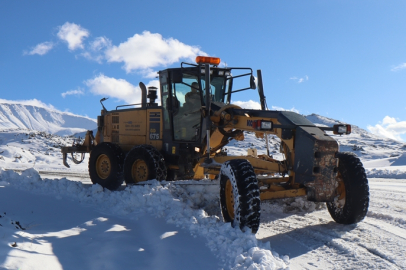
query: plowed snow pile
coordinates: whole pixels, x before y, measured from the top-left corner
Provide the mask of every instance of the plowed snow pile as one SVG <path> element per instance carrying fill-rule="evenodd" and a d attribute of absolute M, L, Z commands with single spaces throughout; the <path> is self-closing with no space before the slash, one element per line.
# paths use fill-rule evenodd
<path fill-rule="evenodd" d="M 99 211 L 114 215 L 136 219 L 146 214 L 165 219 L 167 223 L 172 224 L 188 231 L 192 237 L 198 236 L 205 238 L 208 247 L 219 259 L 224 267 L 236 269 L 246 269 L 250 267 L 268 269 L 279 269 L 287 267 L 285 263 L 277 254 L 271 254 L 269 243 L 259 242 L 251 232 L 244 233 L 231 227 L 229 223 L 224 223 L 216 216 L 210 216 L 203 210 L 190 207 L 193 202 L 186 200 L 181 197 L 176 198 L 171 194 L 172 183 L 161 183 L 157 181 L 151 181 L 146 185 L 140 185 L 129 187 L 117 192 L 108 191 L 97 185 L 86 187 L 81 183 L 64 179 L 57 180 L 41 179 L 36 169 L 28 169 L 19 174 L 13 171 L 0 170 L 0 184 L 5 188 L 15 188 L 27 191 L 31 193 L 70 199 L 95 208 Z M 20 225 L 24 228 L 29 227 L 28 221 L 21 221 Z M 14 239 L 8 235 L 6 239 L 11 243 Z M 202 190 L 197 190 L 200 196 Z M 24 238 L 24 233 L 19 236 Z M 16 245 L 22 245 L 19 241 Z M 29 229 L 27 233 L 33 230 Z M 29 235 L 26 240 L 29 241 Z"/>

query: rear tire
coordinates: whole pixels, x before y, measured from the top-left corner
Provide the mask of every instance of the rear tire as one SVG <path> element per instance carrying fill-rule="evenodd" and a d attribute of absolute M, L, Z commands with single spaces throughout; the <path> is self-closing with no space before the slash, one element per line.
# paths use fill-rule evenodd
<path fill-rule="evenodd" d="M 235 159 L 227 161 L 223 164 L 219 175 L 220 183 L 220 199 L 222 214 L 225 222 L 231 222 L 233 227 L 238 226 L 243 231 L 245 231 L 245 226 L 251 229 L 252 233 L 256 233 L 258 231 L 260 220 L 260 192 L 257 179 L 252 166 L 249 161 L 242 159 Z"/>
<path fill-rule="evenodd" d="M 122 172 L 124 156 L 121 150 L 117 145 L 110 143 L 102 143 L 95 146 L 91 152 L 88 165 L 89 173 L 90 178 L 93 184 L 98 184 L 105 188 L 111 190 L 115 190 L 119 188 L 123 182 Z"/>
<path fill-rule="evenodd" d="M 338 195 L 333 202 L 326 203 L 331 216 L 337 223 L 344 224 L 352 224 L 357 223 L 364 219 L 367 213 L 369 204 L 369 190 L 368 181 L 362 164 L 358 157 L 354 153 L 348 152 L 344 152 L 342 153 L 338 153 L 339 163 L 338 171 L 339 185 L 337 189 Z"/>
<path fill-rule="evenodd" d="M 127 185 L 129 185 L 144 181 L 155 179 L 159 181 L 166 180 L 167 176 L 167 171 L 163 156 L 156 148 L 150 145 L 140 145 L 133 148 L 127 155 L 124 162 L 124 178 Z"/>

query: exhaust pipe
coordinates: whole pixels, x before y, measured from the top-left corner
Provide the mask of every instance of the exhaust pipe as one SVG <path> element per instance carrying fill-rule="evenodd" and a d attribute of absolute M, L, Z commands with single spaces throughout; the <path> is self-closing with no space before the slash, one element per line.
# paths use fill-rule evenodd
<path fill-rule="evenodd" d="M 142 98 L 141 102 L 141 106 L 144 108 L 146 107 L 147 95 L 147 90 L 145 85 L 142 81 L 141 83 L 140 81 L 139 86 L 141 90 Z"/>

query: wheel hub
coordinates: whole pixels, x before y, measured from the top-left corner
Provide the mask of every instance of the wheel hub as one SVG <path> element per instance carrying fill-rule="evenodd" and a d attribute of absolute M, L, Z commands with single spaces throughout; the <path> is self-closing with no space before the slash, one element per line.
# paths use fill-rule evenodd
<path fill-rule="evenodd" d="M 228 214 L 231 219 L 234 219 L 235 214 L 234 211 L 234 201 L 233 188 L 230 180 L 228 178 L 227 180 L 225 188 L 226 205 Z"/>
<path fill-rule="evenodd" d="M 139 182 L 148 180 L 148 175 L 149 173 L 147 165 L 145 161 L 139 159 L 134 162 L 132 167 L 131 170 L 132 180 L 133 178 L 134 182 Z"/>
<path fill-rule="evenodd" d="M 107 155 L 103 154 L 102 154 L 97 158 L 96 165 L 96 172 L 101 179 L 105 179 L 110 175 L 111 169 L 111 165 L 110 160 Z"/>
<path fill-rule="evenodd" d="M 346 199 L 346 195 L 345 186 L 344 182 L 340 176 L 339 174 L 339 178 L 337 190 L 338 196 L 335 201 L 337 207 L 342 208 L 344 207 Z"/>

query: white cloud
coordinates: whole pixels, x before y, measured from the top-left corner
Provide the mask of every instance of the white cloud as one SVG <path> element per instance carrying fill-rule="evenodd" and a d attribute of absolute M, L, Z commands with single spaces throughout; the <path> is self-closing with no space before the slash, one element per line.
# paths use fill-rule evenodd
<path fill-rule="evenodd" d="M 24 52 L 24 55 L 35 55 L 33 54 L 43 55 L 47 53 L 54 47 L 54 43 L 50 42 L 44 42 L 37 45 L 28 52 Z"/>
<path fill-rule="evenodd" d="M 137 34 L 117 46 L 113 46 L 106 51 L 106 58 L 108 62 L 123 62 L 126 72 L 147 70 L 159 66 L 166 66 L 179 61 L 182 59 L 193 61 L 197 55 L 208 55 L 195 46 L 187 45 L 173 38 L 165 39 L 158 33 L 150 33 L 149 31 L 145 31 L 141 34 Z"/>
<path fill-rule="evenodd" d="M 403 63 L 391 69 L 391 71 L 399 71 L 397 70 L 405 69 L 406 67 L 406 63 Z"/>
<path fill-rule="evenodd" d="M 85 81 L 85 84 L 89 87 L 91 92 L 96 95 L 100 95 L 104 97 L 111 97 L 125 102 L 128 104 L 134 104 L 141 103 L 141 91 L 139 87 L 133 85 L 127 81 L 123 79 L 119 79 L 108 77 L 102 74 L 92 79 Z M 149 82 L 146 86 L 154 86 L 159 89 L 159 80 L 154 80 Z M 159 96 L 159 91 L 157 92 L 158 96 Z M 158 102 L 159 100 L 155 101 Z"/>
<path fill-rule="evenodd" d="M 77 95 L 75 96 L 83 95 L 84 93 L 83 89 L 79 88 L 78 90 L 70 90 L 61 94 L 62 97 L 64 98 L 69 95 Z"/>
<path fill-rule="evenodd" d="M 231 103 L 245 109 L 252 109 L 261 110 L 261 106 L 260 103 L 252 100 L 248 100 L 250 101 L 232 101 Z M 273 106 L 272 105 L 271 110 L 286 111 L 292 111 L 298 113 L 299 113 L 299 111 L 293 107 L 294 108 L 289 109 L 285 109 L 281 107 Z"/>
<path fill-rule="evenodd" d="M 66 42 L 67 42 L 69 50 L 74 50 L 79 48 L 83 48 L 83 43 L 82 45 L 84 38 L 85 38 L 89 36 L 89 32 L 87 29 L 83 28 L 79 25 L 72 23 L 66 22 L 64 25 L 60 26 L 57 35 L 60 39 Z"/>
<path fill-rule="evenodd" d="M 294 112 L 299 113 L 299 111 L 293 107 L 294 108 L 289 109 L 285 109 L 281 107 L 276 106 L 272 106 L 272 110 L 285 111 L 290 111 Z"/>
<path fill-rule="evenodd" d="M 303 83 L 304 81 L 308 81 L 309 79 L 309 78 L 307 75 L 302 78 L 295 77 L 291 77 L 290 80 L 298 81 L 296 82 L 298 83 Z"/>
<path fill-rule="evenodd" d="M 240 108 L 249 109 L 261 109 L 261 107 L 260 103 L 252 100 L 248 100 L 250 101 L 232 101 L 232 104 L 235 105 L 242 107 Z"/>
<path fill-rule="evenodd" d="M 393 117 L 385 116 L 382 122 L 380 122 L 374 126 L 369 126 L 367 127 L 369 131 L 377 135 L 383 136 L 391 139 L 399 141 L 403 141 L 401 136 L 402 134 L 406 134 L 406 121 L 398 121 L 394 118 Z"/>
<path fill-rule="evenodd" d="M 145 78 L 156 78 L 158 75 L 157 71 L 152 70 L 152 69 L 149 68 L 141 71 L 141 75 Z"/>
<path fill-rule="evenodd" d="M 89 49 L 83 53 L 81 55 L 90 60 L 92 60 L 97 62 L 101 65 L 103 58 L 104 60 L 104 51 L 111 47 L 112 45 L 111 40 L 105 37 L 97 37 L 96 39 L 89 43 Z"/>
<path fill-rule="evenodd" d="M 112 46 L 111 40 L 110 40 L 106 37 L 97 37 L 95 40 L 90 43 L 90 46 L 91 50 L 96 51 L 101 51 L 102 49 L 109 48 Z"/>
<path fill-rule="evenodd" d="M 38 107 L 45 108 L 51 110 L 58 111 L 55 107 L 50 104 L 46 104 L 41 101 L 36 99 L 26 100 L 18 100 L 12 101 L 10 100 L 0 99 L 0 103 L 15 104 L 29 105 Z"/>

